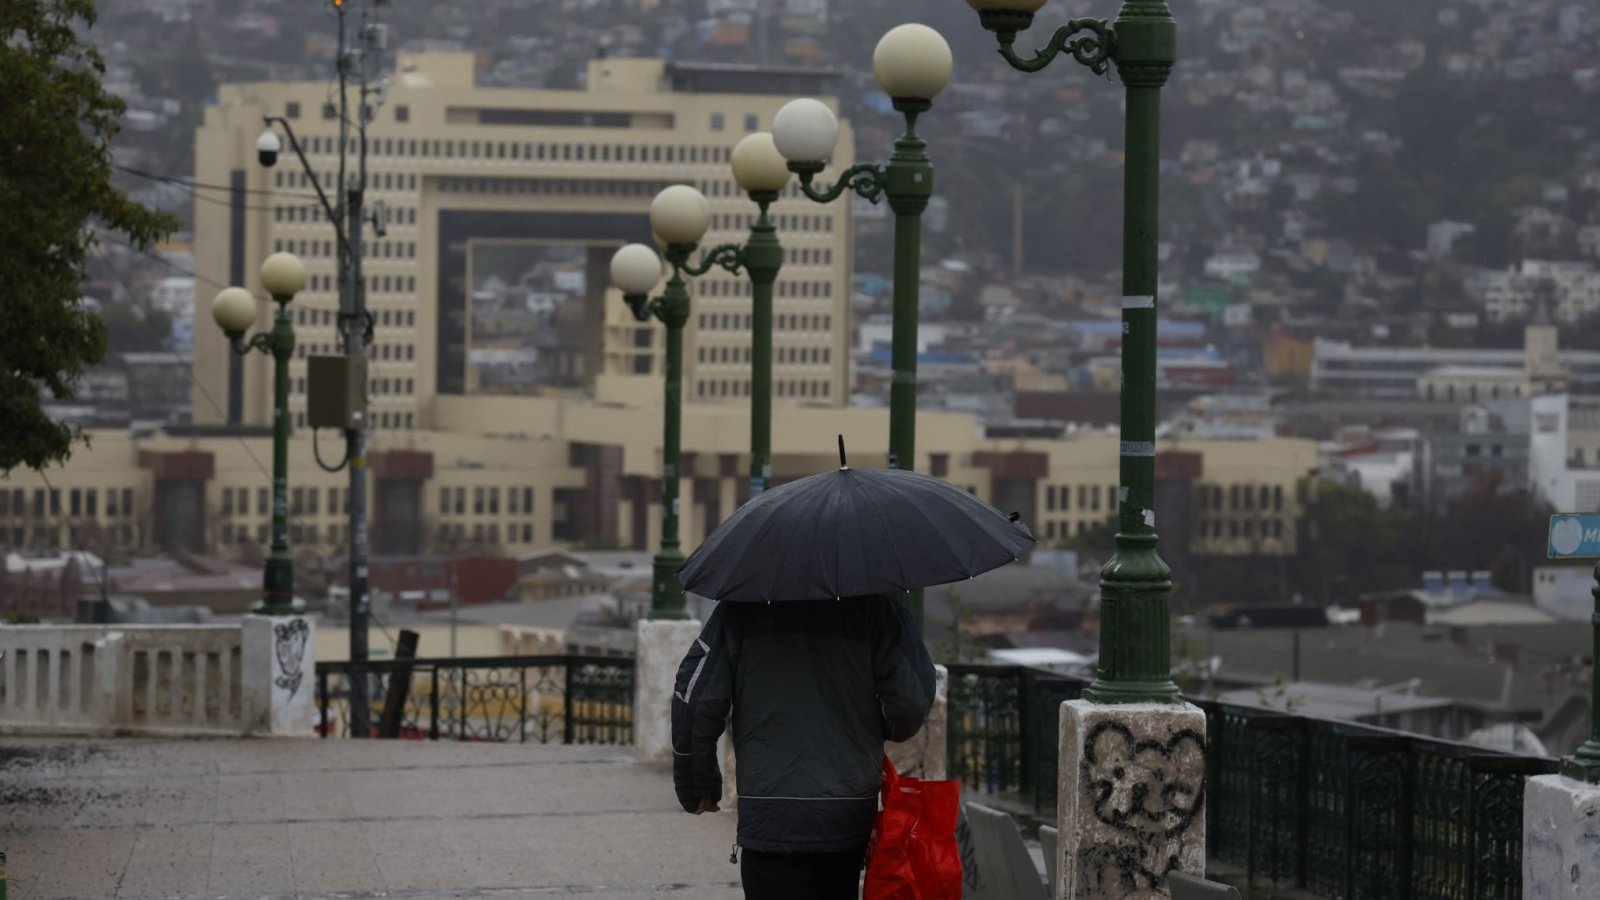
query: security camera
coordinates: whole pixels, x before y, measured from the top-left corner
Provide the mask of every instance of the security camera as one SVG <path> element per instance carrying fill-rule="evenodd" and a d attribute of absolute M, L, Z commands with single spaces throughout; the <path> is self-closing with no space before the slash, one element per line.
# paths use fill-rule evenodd
<path fill-rule="evenodd" d="M 263 131 L 256 141 L 256 148 L 260 165 L 270 168 L 274 166 L 282 149 L 282 142 L 274 130 L 269 127 Z"/>
<path fill-rule="evenodd" d="M 386 237 L 390 219 L 388 207 L 384 201 L 380 200 L 375 203 L 370 216 L 375 235 L 380 238 Z"/>

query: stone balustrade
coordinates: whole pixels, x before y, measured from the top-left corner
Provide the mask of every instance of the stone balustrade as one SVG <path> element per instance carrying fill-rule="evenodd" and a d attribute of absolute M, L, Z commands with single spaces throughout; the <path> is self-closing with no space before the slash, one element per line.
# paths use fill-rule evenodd
<path fill-rule="evenodd" d="M 313 647 L 309 622 L 301 617 L 273 618 L 250 616 L 237 625 L 112 626 L 100 625 L 36 625 L 0 627 L 0 733 L 172 735 L 312 735 Z"/>

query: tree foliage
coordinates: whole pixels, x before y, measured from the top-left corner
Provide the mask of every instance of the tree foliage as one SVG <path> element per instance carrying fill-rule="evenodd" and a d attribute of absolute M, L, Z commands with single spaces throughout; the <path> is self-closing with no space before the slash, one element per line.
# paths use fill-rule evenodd
<path fill-rule="evenodd" d="M 79 290 L 86 256 L 94 241 L 92 225 L 123 235 L 134 245 L 148 245 L 172 228 L 172 220 L 132 202 L 112 185 L 110 144 L 126 106 L 103 87 L 104 61 L 83 35 L 96 16 L 93 0 L 7 0 L 0 8 L 0 97 L 5 97 L 5 115 L 0 116 L 0 210 L 0 282 L 7 291 L 0 320 L 0 473 L 21 465 L 36 468 L 69 456 L 76 435 L 46 415 L 44 402 L 72 400 L 75 381 L 106 352 L 106 332 L 100 320 L 81 303 Z"/>
<path fill-rule="evenodd" d="M 106 331 L 108 348 L 113 352 L 154 352 L 162 349 L 171 332 L 171 315 L 159 310 L 144 311 L 128 304 L 112 304 L 103 308 L 99 317 Z"/>

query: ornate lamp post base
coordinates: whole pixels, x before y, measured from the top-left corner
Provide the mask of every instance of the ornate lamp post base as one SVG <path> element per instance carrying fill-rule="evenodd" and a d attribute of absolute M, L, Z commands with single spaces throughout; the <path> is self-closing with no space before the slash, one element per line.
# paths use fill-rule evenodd
<path fill-rule="evenodd" d="M 689 618 L 686 607 L 685 595 L 677 574 L 685 559 L 681 551 L 675 547 L 661 549 L 653 558 L 652 601 L 649 617 L 653 620 L 681 621 Z"/>
<path fill-rule="evenodd" d="M 273 549 L 265 563 L 263 601 L 252 611 L 258 614 L 272 616 L 288 616 L 297 614 L 293 602 L 293 563 L 286 550 Z"/>
<path fill-rule="evenodd" d="M 1591 739 L 1580 746 L 1573 756 L 1561 760 L 1560 771 L 1562 775 L 1592 784 L 1600 784 L 1600 744 Z"/>

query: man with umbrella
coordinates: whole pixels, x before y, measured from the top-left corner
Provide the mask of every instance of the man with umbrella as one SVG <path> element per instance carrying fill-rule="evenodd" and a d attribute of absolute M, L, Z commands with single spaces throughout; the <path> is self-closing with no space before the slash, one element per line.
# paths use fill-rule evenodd
<path fill-rule="evenodd" d="M 1026 528 L 947 482 L 899 470 L 854 471 L 845 466 L 841 439 L 841 469 L 779 487 L 754 498 L 709 537 L 679 573 L 685 589 L 720 601 L 677 673 L 672 711 L 675 788 L 684 810 L 693 813 L 717 812 L 723 786 L 715 747 L 730 718 L 738 764 L 738 844 L 745 895 L 752 900 L 854 898 L 878 804 L 884 741 L 907 741 L 923 727 L 935 696 L 933 662 L 908 611 L 891 596 L 908 590 L 965 579 L 1011 561 L 1035 542 Z"/>

